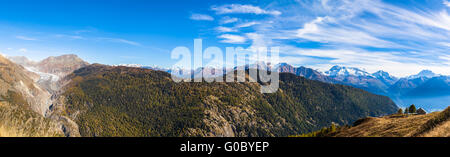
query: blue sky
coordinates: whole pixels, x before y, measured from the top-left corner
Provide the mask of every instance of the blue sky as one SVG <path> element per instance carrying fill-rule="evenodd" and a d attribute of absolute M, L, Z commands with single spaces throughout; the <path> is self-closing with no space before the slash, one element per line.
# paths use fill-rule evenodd
<path fill-rule="evenodd" d="M 192 48 L 193 40 L 197 38 L 203 39 L 204 47 L 213 46 L 224 48 L 230 46 L 240 46 L 248 48 L 265 46 L 269 47 L 274 46 L 280 47 L 281 61 L 298 66 L 305 66 L 324 71 L 335 65 L 359 67 L 371 72 L 382 70 L 398 76 L 405 76 L 417 73 L 426 68 L 442 74 L 450 75 L 450 3 L 445 0 L 284 0 L 277 1 L 245 0 L 214 1 L 184 0 L 147 1 L 143 0 L 69 0 L 61 1 L 39 0 L 0 0 L 0 53 L 11 56 L 25 56 L 37 60 L 50 56 L 65 54 L 75 54 L 92 63 L 115 64 L 129 64 L 156 65 L 168 67 L 177 61 L 169 59 L 171 50 L 178 46 L 186 46 Z"/>

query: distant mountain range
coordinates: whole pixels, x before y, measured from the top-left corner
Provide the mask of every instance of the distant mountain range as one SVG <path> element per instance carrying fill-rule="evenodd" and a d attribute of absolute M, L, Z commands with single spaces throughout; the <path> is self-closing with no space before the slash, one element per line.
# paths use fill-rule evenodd
<path fill-rule="evenodd" d="M 450 104 L 445 104 L 445 101 L 450 94 L 449 89 L 450 86 L 449 81 L 450 76 L 445 76 L 436 74 L 429 70 L 424 70 L 415 75 L 402 78 L 398 78 L 389 74 L 389 73 L 381 70 L 374 73 L 370 73 L 355 67 L 348 67 L 334 66 L 329 70 L 324 72 L 320 72 L 311 68 L 303 67 L 295 67 L 286 63 L 279 63 L 281 64 L 274 65 L 278 72 L 286 73 L 290 73 L 307 78 L 307 79 L 330 83 L 347 85 L 366 90 L 372 93 L 382 95 L 388 96 L 397 102 L 399 106 L 407 106 L 415 102 L 405 101 L 412 98 L 417 99 L 421 99 L 417 105 L 429 110 L 441 110 Z M 213 68 L 200 68 L 196 70 L 177 69 L 184 74 L 177 75 L 180 77 L 190 77 L 201 72 L 202 69 L 206 71 L 212 71 Z M 136 65 L 123 65 L 121 66 L 136 67 L 140 67 L 149 69 L 165 71 L 170 73 L 174 70 L 170 69 L 166 69 L 162 68 Z M 263 63 L 257 63 L 255 64 L 248 65 L 244 68 L 261 68 Z M 215 69 L 216 72 L 214 76 L 223 75 L 226 69 Z M 439 101 L 435 101 L 437 97 Z M 431 99 L 427 101 L 428 97 Z"/>
<path fill-rule="evenodd" d="M 358 68 L 352 67 L 333 66 L 330 70 L 324 72 L 320 72 L 311 68 L 303 67 L 295 67 L 286 63 L 279 63 L 281 64 L 274 65 L 279 73 L 290 73 L 307 78 L 308 79 L 329 83 L 347 85 L 362 89 L 378 95 L 388 96 L 396 102 L 400 107 L 414 104 L 427 110 L 428 111 L 443 110 L 450 105 L 450 84 L 448 80 L 450 76 L 445 76 L 436 74 L 429 70 L 424 70 L 415 75 L 402 78 L 398 78 L 389 74 L 389 73 L 381 70 L 374 73 L 370 73 Z M 201 69 L 211 72 L 212 68 L 200 68 L 195 70 L 190 70 L 178 69 L 181 73 L 177 76 L 182 77 L 190 77 L 201 72 Z M 146 66 L 140 66 L 132 65 L 131 67 L 139 67 L 165 71 L 171 73 L 172 69 L 157 68 Z M 247 65 L 245 68 L 261 68 L 263 63 L 254 63 L 256 64 Z M 217 75 L 223 75 L 226 69 L 215 69 Z"/>
<path fill-rule="evenodd" d="M 446 109 L 445 108 L 450 105 L 450 76 L 445 76 L 436 74 L 429 70 L 424 70 L 417 74 L 403 78 L 397 78 L 384 71 L 379 71 L 372 74 L 360 69 L 352 67 L 346 67 L 334 66 L 328 71 L 322 73 L 315 70 L 303 67 L 295 68 L 288 64 L 282 63 L 284 64 L 279 64 L 278 72 L 287 72 L 306 77 L 309 79 L 316 80 L 324 82 L 341 84 L 363 89 L 376 94 L 388 96 L 392 98 L 400 106 L 406 106 L 413 103 L 430 111 Z M 308 73 L 297 73 L 297 69 L 307 69 L 309 70 L 302 70 Z"/>

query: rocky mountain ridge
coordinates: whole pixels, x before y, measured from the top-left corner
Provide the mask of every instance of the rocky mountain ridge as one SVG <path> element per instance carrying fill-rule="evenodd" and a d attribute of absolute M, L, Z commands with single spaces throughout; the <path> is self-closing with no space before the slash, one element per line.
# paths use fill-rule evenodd
<path fill-rule="evenodd" d="M 450 95 L 449 89 L 450 85 L 449 81 L 450 76 L 445 76 L 436 74 L 429 70 L 424 70 L 417 74 L 407 77 L 401 78 L 397 78 L 384 71 L 379 71 L 372 74 L 369 73 L 357 68 L 334 66 L 330 70 L 323 73 L 310 69 L 311 72 L 304 74 L 297 74 L 294 67 L 285 63 L 280 65 L 281 72 L 287 72 L 302 76 L 307 76 L 311 74 L 317 75 L 321 74 L 323 76 L 309 77 L 309 79 L 330 83 L 343 84 L 366 90 L 375 94 L 383 95 L 391 97 L 391 99 L 395 100 L 398 105 L 403 106 L 411 105 L 409 103 L 419 103 L 420 107 L 430 110 L 442 110 L 446 107 L 445 103 L 448 103 Z M 329 77 L 330 80 L 317 79 L 317 78 Z"/>

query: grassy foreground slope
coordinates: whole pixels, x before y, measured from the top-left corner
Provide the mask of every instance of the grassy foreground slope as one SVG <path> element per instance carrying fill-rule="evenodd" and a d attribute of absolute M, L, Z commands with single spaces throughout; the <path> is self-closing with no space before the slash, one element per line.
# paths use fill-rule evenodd
<path fill-rule="evenodd" d="M 112 67 L 95 64 L 76 71 L 68 77 L 72 82 L 66 86 L 62 95 L 65 99 L 64 106 L 54 107 L 63 110 L 58 113 L 73 118 L 78 125 L 82 136 L 245 136 L 285 136 L 308 132 L 329 125 L 333 122 L 340 124 L 347 124 L 362 117 L 386 115 L 396 111 L 397 107 L 389 98 L 371 94 L 362 90 L 346 86 L 328 84 L 285 73 L 280 73 L 280 90 L 272 94 L 261 94 L 259 83 L 176 83 L 171 80 L 170 73 L 145 69 L 122 67 Z"/>
<path fill-rule="evenodd" d="M 61 137 L 65 134 L 60 130 L 59 126 L 54 120 L 45 118 L 32 110 L 27 102 L 23 98 L 20 94 L 11 91 L 6 95 L 0 96 L 0 137 Z"/>
<path fill-rule="evenodd" d="M 357 121 L 358 125 L 348 128 L 340 129 L 330 136 L 345 137 L 450 137 L 450 108 L 448 108 L 441 112 L 436 112 L 425 115 L 394 115 L 377 118 L 368 118 L 362 119 Z"/>

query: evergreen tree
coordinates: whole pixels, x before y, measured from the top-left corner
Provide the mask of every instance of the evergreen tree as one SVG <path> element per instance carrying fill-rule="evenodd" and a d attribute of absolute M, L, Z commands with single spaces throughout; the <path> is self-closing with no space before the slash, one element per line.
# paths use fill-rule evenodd
<path fill-rule="evenodd" d="M 409 112 L 412 113 L 416 113 L 417 110 L 414 104 L 412 104 L 409 108 Z"/>
<path fill-rule="evenodd" d="M 407 106 L 404 111 L 405 114 L 408 114 L 409 110 Z"/>
<path fill-rule="evenodd" d="M 403 109 L 400 108 L 397 113 L 398 114 L 403 114 L 404 113 Z"/>

